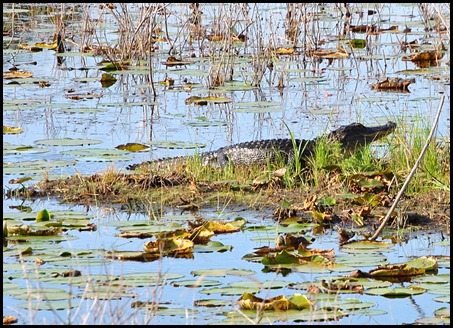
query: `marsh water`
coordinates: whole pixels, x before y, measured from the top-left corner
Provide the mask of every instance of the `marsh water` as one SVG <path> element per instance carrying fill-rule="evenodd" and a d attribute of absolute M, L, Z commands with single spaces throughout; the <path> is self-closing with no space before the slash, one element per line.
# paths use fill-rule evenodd
<path fill-rule="evenodd" d="M 392 120 L 409 133 L 417 126 L 432 126 L 442 93 L 446 96 L 435 138 L 450 138 L 450 93 L 449 34 L 437 28 L 439 14 L 449 21 L 450 15 L 441 4 L 424 8 L 415 4 L 353 4 L 350 25 L 371 25 L 390 30 L 375 34 L 351 33 L 350 38 L 366 41 L 366 48 L 349 48 L 339 41 L 339 32 L 346 22 L 337 4 L 307 5 L 304 9 L 312 27 L 305 26 L 305 43 L 315 43 L 321 49 L 345 49 L 351 56 L 311 59 L 298 54 L 273 56 L 273 69 L 265 71 L 259 87 L 250 85 L 254 77 L 253 60 L 257 44 L 276 48 L 289 46 L 285 36 L 285 18 L 290 7 L 284 4 L 201 4 L 201 16 L 209 31 L 214 29 L 219 16 L 229 14 L 235 23 L 231 28 L 238 34 L 261 20 L 261 27 L 254 29 L 246 43 L 237 43 L 232 79 L 223 86 L 210 88 L 213 62 L 203 52 L 213 46 L 205 39 L 189 42 L 182 36 L 194 9 L 187 4 L 167 4 L 167 15 L 156 15 L 157 25 L 167 31 L 177 56 L 190 63 L 174 66 L 165 64 L 169 56 L 170 42 L 155 42 L 150 66 L 146 61 L 121 70 L 109 71 L 118 81 L 107 87 L 99 82 L 104 72 L 99 66 L 104 56 L 80 51 L 81 45 L 91 39 L 92 45 L 113 46 L 120 39 L 118 13 L 140 17 L 141 5 L 120 5 L 115 9 L 83 4 L 46 6 L 4 3 L 3 73 L 14 67 L 33 76 L 3 80 L 3 125 L 22 128 L 22 133 L 3 134 L 3 217 L 10 225 L 33 224 L 37 212 L 44 209 L 68 218 L 97 224 L 97 231 L 80 231 L 72 226 L 60 237 L 42 241 L 14 242 L 4 247 L 3 294 L 3 314 L 16 316 L 21 324 L 63 324 L 67 323 L 122 324 L 232 324 L 236 323 L 283 324 L 305 323 L 366 324 L 405 324 L 419 322 L 449 323 L 450 299 L 450 236 L 444 232 L 409 232 L 405 240 L 384 248 L 359 250 L 377 263 L 353 261 L 359 251 L 338 246 L 337 231 L 328 229 L 317 235 L 310 226 L 298 231 L 314 238 L 313 248 L 333 249 L 342 267 L 329 270 L 311 267 L 284 273 L 265 269 L 264 265 L 248 257 L 256 247 L 273 246 L 276 238 L 284 229 L 277 225 L 271 213 L 225 203 L 193 213 L 162 207 L 162 216 L 124 211 L 118 206 L 64 204 L 53 198 L 35 200 L 5 197 L 5 191 L 19 186 L 11 182 L 22 177 L 31 177 L 24 185 L 31 185 L 43 179 L 100 173 L 112 167 L 124 173 L 128 165 L 161 157 L 191 154 L 245 141 L 289 137 L 289 129 L 297 138 L 311 139 L 352 121 L 374 126 Z M 391 288 L 429 287 L 426 292 L 395 297 L 356 293 L 338 294 L 326 299 L 348 315 L 317 317 L 297 313 L 256 315 L 239 309 L 236 302 L 244 291 L 256 291 L 261 298 L 305 292 L 300 285 L 349 273 L 358 268 L 365 272 L 382 263 L 401 263 L 423 255 L 440 257 L 438 273 L 422 279 L 391 284 Z M 118 238 L 119 229 L 138 227 L 152 220 L 162 232 L 169 226 L 181 226 L 197 217 L 228 221 L 240 217 L 246 220 L 245 228 L 238 232 L 214 236 L 217 246 L 195 248 L 191 258 L 166 257 L 147 263 L 107 259 L 105 253 L 115 251 L 141 251 L 146 240 Z M 438 64 L 421 67 L 414 62 L 401 60 L 409 54 L 401 45 L 416 40 L 426 50 L 437 48 L 441 41 L 448 50 Z M 104 281 L 104 287 L 114 288 L 104 277 L 125 277 L 119 295 L 106 292 L 99 282 L 97 297 L 86 281 L 54 280 L 55 273 L 70 270 L 80 270 L 83 276 Z M 19 44 L 52 43 L 60 12 L 65 12 L 66 52 L 57 55 L 54 49 L 33 51 L 21 48 Z M 405 92 L 371 90 L 370 85 L 388 78 L 414 79 Z M 129 143 L 150 144 L 150 150 L 140 152 L 120 151 L 114 147 Z M 220 98 L 202 105 L 186 102 L 191 96 Z M 159 304 L 159 310 L 135 306 L 139 301 Z M 37 256 L 47 262 L 40 266 L 34 264 Z M 33 253 L 20 253 L 30 245 Z M 376 153 L 386 151 L 378 143 Z M 47 296 L 43 291 L 57 289 Z M 211 306 L 199 305 L 205 301 Z M 173 85 L 166 83 L 171 77 Z"/>

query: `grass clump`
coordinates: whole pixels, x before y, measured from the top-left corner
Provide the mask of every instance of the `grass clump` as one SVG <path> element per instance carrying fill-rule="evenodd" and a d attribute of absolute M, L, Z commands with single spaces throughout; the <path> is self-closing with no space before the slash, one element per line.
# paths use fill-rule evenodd
<path fill-rule="evenodd" d="M 429 191 L 436 190 L 450 191 L 450 140 L 444 140 L 442 141 L 438 140 L 432 140 L 424 156 L 416 173 L 408 187 L 406 193 L 410 195 L 420 193 L 425 193 Z M 430 128 L 424 122 L 416 122 L 410 127 L 404 124 L 396 133 L 389 146 L 390 160 L 389 165 L 398 176 L 404 177 L 408 175 L 419 155 L 423 147 L 430 132 Z M 406 131 L 410 128 L 411 131 Z"/>
<path fill-rule="evenodd" d="M 329 173 L 333 170 L 339 168 L 338 164 L 343 156 L 342 154 L 341 145 L 339 142 L 331 142 L 325 138 L 320 138 L 316 143 L 313 150 L 313 154 L 308 160 L 308 164 L 310 168 L 310 180 L 313 185 L 317 187 L 323 186 L 328 179 Z"/>

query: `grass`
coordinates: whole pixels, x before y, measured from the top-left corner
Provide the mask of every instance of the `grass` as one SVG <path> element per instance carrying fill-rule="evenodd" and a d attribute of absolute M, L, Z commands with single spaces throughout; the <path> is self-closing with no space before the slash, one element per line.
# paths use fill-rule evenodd
<path fill-rule="evenodd" d="M 433 140 L 430 145 L 422 161 L 417 173 L 408 187 L 407 192 L 410 195 L 415 195 L 419 193 L 425 193 L 434 190 L 450 191 L 450 140 L 437 141 Z M 393 171 L 400 176 L 407 176 L 417 159 L 430 132 L 430 127 L 425 123 L 421 121 L 413 123 L 409 126 L 403 124 L 394 137 L 394 141 L 389 145 L 390 159 L 389 164 Z"/>

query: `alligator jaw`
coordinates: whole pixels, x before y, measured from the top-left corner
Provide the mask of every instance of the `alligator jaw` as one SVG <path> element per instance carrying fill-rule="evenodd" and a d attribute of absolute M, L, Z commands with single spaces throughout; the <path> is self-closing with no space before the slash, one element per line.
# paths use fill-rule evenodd
<path fill-rule="evenodd" d="M 333 141 L 338 141 L 341 143 L 344 150 L 355 151 L 367 145 L 384 137 L 393 132 L 396 128 L 397 124 L 393 122 L 389 121 L 384 125 L 371 127 L 367 127 L 359 123 L 353 123 L 349 125 L 342 126 L 338 129 L 334 131 L 329 135 Z"/>

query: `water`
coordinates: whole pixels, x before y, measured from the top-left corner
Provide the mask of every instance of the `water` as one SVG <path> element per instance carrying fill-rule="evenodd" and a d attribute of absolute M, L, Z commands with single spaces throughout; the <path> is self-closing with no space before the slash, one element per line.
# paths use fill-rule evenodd
<path fill-rule="evenodd" d="M 171 140 L 205 144 L 204 150 L 211 150 L 234 143 L 258 139 L 288 137 L 287 124 L 297 137 L 310 139 L 342 125 L 358 121 L 370 126 L 393 120 L 409 131 L 422 118 L 431 123 L 436 113 L 441 93 L 447 95 L 437 133 L 438 137 L 450 136 L 450 110 L 449 68 L 444 57 L 438 70 L 420 72 L 412 62 L 403 61 L 399 42 L 405 39 L 434 42 L 447 37 L 431 32 L 424 32 L 421 16 L 413 5 L 383 4 L 375 7 L 381 12 L 381 27 L 396 25 L 413 27 L 411 34 L 387 33 L 368 37 L 369 51 L 357 50 L 357 56 L 342 60 L 325 60 L 305 66 L 292 57 L 279 57 L 273 74 L 266 75 L 260 90 L 211 91 L 206 88 L 206 75 L 179 74 L 176 68 L 167 68 L 161 64 L 167 57 L 168 44 L 161 44 L 153 64 L 155 82 L 174 77 L 176 85 L 182 85 L 185 77 L 201 84 L 188 91 L 180 91 L 156 84 L 157 98 L 154 103 L 145 74 L 117 74 L 118 82 L 108 89 L 102 88 L 99 79 L 103 72 L 95 68 L 101 57 L 77 56 L 67 57 L 63 65 L 58 67 L 54 51 L 48 50 L 34 53 L 4 49 L 3 72 L 9 71 L 12 64 L 38 62 L 20 67 L 34 74 L 32 79 L 49 81 L 51 86 L 43 88 L 29 82 L 21 86 L 10 84 L 4 79 L 3 95 L 4 105 L 3 117 L 4 125 L 22 127 L 23 133 L 15 135 L 4 135 L 3 142 L 15 145 L 34 145 L 37 140 L 57 138 L 80 138 L 99 139 L 103 143 L 84 147 L 112 149 L 121 143 Z M 246 230 L 238 233 L 215 236 L 214 240 L 234 246 L 231 252 L 195 253 L 193 259 L 164 258 L 160 261 L 145 263 L 109 261 L 104 265 L 79 268 L 85 274 L 108 273 L 123 274 L 141 272 L 170 272 L 185 275 L 180 280 L 193 278 L 192 271 L 196 269 L 231 268 L 254 270 L 253 277 L 261 281 L 276 279 L 291 282 L 311 281 L 324 274 L 292 273 L 286 276 L 262 272 L 263 264 L 247 262 L 241 258 L 257 247 L 272 244 L 277 232 L 272 232 L 267 241 L 254 241 L 255 233 Z M 78 239 L 57 243 L 62 249 L 142 250 L 144 240 L 117 238 L 115 229 L 107 225 L 108 221 L 149 219 L 141 214 L 129 215 L 108 206 L 83 206 L 62 204 L 53 199 L 32 200 L 10 199 L 4 196 L 3 213 L 18 213 L 11 206 L 25 205 L 36 211 L 46 208 L 50 210 L 70 209 L 88 212 L 98 226 L 98 231 L 86 232 L 68 231 Z M 395 299 L 366 295 L 341 295 L 375 303 L 374 308 L 386 311 L 381 315 L 350 315 L 339 320 L 338 324 L 396 324 L 411 323 L 420 318 L 434 316 L 433 311 L 450 304 L 433 301 L 435 295 L 426 293 L 402 299 Z M 49 151 L 41 154 L 4 154 L 4 164 L 44 159 L 50 162 L 63 159 L 74 160 L 76 164 L 49 170 L 52 177 L 76 173 L 87 174 L 102 172 L 111 166 L 123 171 L 127 165 L 159 157 L 192 154 L 194 149 L 177 149 L 153 148 L 150 152 L 134 153 L 132 159 L 113 163 L 104 161 L 87 161 L 77 156 L 61 154 L 65 151 L 82 147 L 48 146 Z M 168 283 L 159 291 L 158 300 L 169 307 L 187 309 L 187 315 L 158 316 L 151 319 L 151 324 L 193 324 L 216 323 L 224 318 L 224 312 L 237 308 L 235 304 L 221 309 L 197 307 L 192 302 L 206 298 L 219 298 L 234 301 L 240 296 L 203 295 L 200 288 L 173 287 Z M 153 299 L 153 288 L 137 288 L 138 298 L 112 301 L 113 309 L 97 317 L 89 315 L 89 308 L 103 309 L 103 302 L 83 301 L 75 321 L 79 323 L 129 323 L 134 321 L 125 315 L 130 314 L 140 323 L 147 323 L 145 310 L 134 311 L 128 307 L 132 301 Z M 407 242 L 393 247 L 384 254 L 390 263 L 400 263 L 421 255 L 449 255 L 449 245 L 442 244 L 442 234 L 421 233 Z M 21 301 L 4 293 L 4 313 L 18 316 L 23 324 L 63 323 L 68 321 L 65 312 L 34 311 L 16 307 Z M 251 224 L 276 225 L 270 213 L 227 206 L 223 208 L 203 208 L 197 215 L 208 217 L 223 209 L 222 219 L 232 219 L 239 215 Z M 30 33 L 24 33 L 24 42 L 50 41 L 53 31 L 50 15 L 36 16 Z M 415 78 L 409 93 L 375 92 L 369 86 L 388 77 Z M 320 36 L 325 48 L 337 48 L 338 19 L 330 13 L 321 22 Z M 102 41 L 112 43 L 118 41 L 117 26 L 112 15 L 92 7 L 89 12 L 92 18 L 104 18 Z M 256 9 L 262 14 L 265 34 L 272 30 L 267 25 L 285 16 L 285 5 L 259 4 Z M 193 95 L 205 96 L 209 94 L 232 98 L 231 104 L 186 105 L 184 100 Z M 342 253 L 335 232 L 328 230 L 322 235 L 316 235 L 315 248 L 334 249 L 337 256 Z M 250 63 L 246 61 L 237 65 L 235 79 L 239 83 L 250 80 Z M 104 95 L 97 99 L 70 100 L 65 97 L 72 90 L 79 93 L 91 92 Z M 257 101 L 277 103 L 269 111 L 257 112 L 250 110 L 250 105 Z M 181 27 L 179 15 L 169 17 L 170 34 L 174 39 Z M 260 297 L 294 294 L 294 290 L 283 288 L 260 293 Z M 8 181 L 24 176 L 19 174 L 3 174 L 3 189 L 17 188 Z M 68 23 L 68 31 L 79 41 L 80 27 L 77 21 Z M 229 276 L 217 278 L 223 285 L 249 278 Z M 188 68 L 209 71 L 209 61 L 201 60 Z M 354 16 L 356 25 L 379 22 L 376 17 L 366 16 L 363 21 Z M 204 11 L 209 18 L 222 7 L 205 5 Z M 276 89 L 279 74 L 283 74 L 286 84 L 284 89 Z M 185 55 L 199 51 L 177 43 Z M 170 5 L 175 13 L 184 13 L 184 5 Z M 4 255 L 4 263 L 16 263 L 18 258 Z M 28 284 L 24 279 L 12 279 L 23 288 Z M 44 178 L 45 174 L 32 175 L 32 183 Z M 199 127 L 200 121 L 224 123 Z M 322 79 L 320 83 L 307 82 L 306 77 Z M 449 265 L 441 268 L 439 274 L 450 273 Z M 70 112 L 81 108 L 91 108 L 91 112 Z M 283 26 L 279 24 L 276 33 L 283 36 Z M 240 48 L 240 53 L 246 54 L 253 50 Z M 10 107 L 13 101 L 21 102 L 16 108 Z M 355 38 L 365 38 L 365 34 L 356 34 Z M 328 12 L 337 12 L 332 4 Z M 181 214 L 169 208 L 169 214 Z M 11 8 L 11 4 L 4 4 L 4 8 Z M 373 267 L 360 268 L 367 271 Z M 193 315 L 192 310 L 201 311 Z"/>
<path fill-rule="evenodd" d="M 189 311 L 187 316 L 157 316 L 151 319 L 151 324 L 182 324 L 215 323 L 223 318 L 222 313 L 236 309 L 235 301 L 240 295 L 201 294 L 200 291 L 208 287 L 189 288 L 185 287 L 173 287 L 170 283 L 201 278 L 193 275 L 194 270 L 213 269 L 232 269 L 251 270 L 255 274 L 243 276 L 201 277 L 202 281 L 212 279 L 221 283 L 220 287 L 239 281 L 270 281 L 275 280 L 290 283 L 314 282 L 317 277 L 329 277 L 346 274 L 342 272 L 311 273 L 295 272 L 284 276 L 276 273 L 263 273 L 263 264 L 240 260 L 243 256 L 252 252 L 254 248 L 265 246 L 273 247 L 273 240 L 256 240 L 257 237 L 265 238 L 266 232 L 257 233 L 250 230 L 242 232 L 215 236 L 212 240 L 219 241 L 226 245 L 233 245 L 232 250 L 222 253 L 194 253 L 194 259 L 180 259 L 165 257 L 161 260 L 147 263 L 111 261 L 99 266 L 71 265 L 71 268 L 81 270 L 84 275 L 107 274 L 122 275 L 141 273 L 177 273 L 185 276 L 179 279 L 171 280 L 163 287 L 149 287 L 132 289 L 138 296 L 132 299 L 127 298 L 112 301 L 111 308 L 98 301 L 86 300 L 80 305 L 82 314 L 87 318 L 87 322 L 100 323 L 115 322 L 119 324 L 128 322 L 116 317 L 117 312 L 124 313 L 124 318 L 131 314 L 139 324 L 146 323 L 146 313 L 143 309 L 136 312 L 129 308 L 131 302 L 153 300 L 157 297 L 162 307 L 185 309 Z M 372 309 L 384 311 L 384 314 L 372 316 L 366 315 L 351 315 L 338 320 L 339 324 L 386 324 L 390 322 L 397 324 L 409 323 L 423 317 L 432 317 L 435 310 L 447 304 L 433 301 L 438 296 L 434 293 L 425 293 L 420 295 L 399 299 L 357 294 L 341 294 L 340 299 L 355 298 L 363 302 L 373 302 Z M 101 223 L 119 219 L 116 215 L 108 216 L 104 214 L 94 220 L 99 223 L 99 229 L 94 232 L 69 232 L 69 235 L 76 235 L 78 239 L 60 243 L 58 246 L 68 250 L 87 249 L 124 250 L 139 250 L 146 240 L 128 239 L 119 239 L 115 237 L 117 231 Z M 450 252 L 449 246 L 441 243 L 440 235 L 431 233 L 412 233 L 407 243 L 395 244 L 388 251 L 375 253 L 382 254 L 391 263 L 401 263 L 409 260 L 416 256 L 449 256 Z M 314 235 L 316 240 L 310 247 L 320 249 L 333 249 L 338 259 L 348 251 L 338 246 L 338 235 L 334 232 L 328 231 L 322 235 Z M 248 222 L 247 226 L 260 225 L 276 225 L 272 218 L 263 214 L 250 211 L 239 212 Z M 25 317 L 23 323 L 63 323 L 67 319 L 64 311 L 59 311 L 58 320 L 44 311 L 38 311 L 29 322 Z M 231 305 L 220 309 L 214 308 L 202 308 L 194 306 L 194 300 L 219 299 L 231 301 Z M 256 295 L 267 298 L 279 295 L 292 295 L 296 292 L 304 292 L 286 287 L 277 289 L 266 289 Z M 24 302 L 4 295 L 4 312 L 17 315 L 15 305 Z M 97 311 L 107 311 L 102 318 L 94 316 L 93 312 L 86 312 L 91 305 Z M 203 217 L 212 216 L 212 209 L 206 209 L 197 214 Z M 230 219 L 236 216 L 238 212 L 226 212 L 222 218 Z M 440 269 L 438 274 L 449 274 L 450 270 L 449 266 Z M 46 208 L 57 208 L 57 203 L 44 204 Z M 375 266 L 359 267 L 363 271 L 372 270 Z M 393 286 L 408 286 L 415 283 L 400 283 Z M 83 293 L 83 288 L 73 288 L 73 292 Z M 18 314 L 27 316 L 27 310 L 21 309 Z M 133 219 L 144 219 L 147 217 L 136 215 Z M 81 317 L 77 317 L 75 323 L 80 323 Z M 102 211 L 94 206 L 93 211 Z M 21 283 L 17 278 L 11 281 Z M 72 207 L 75 211 L 82 208 Z M 270 232 L 271 237 L 275 236 L 274 232 Z M 37 284 L 31 280 L 30 285 Z M 58 285 L 45 284 L 50 287 Z M 4 261 L 10 262 L 11 258 Z"/>

